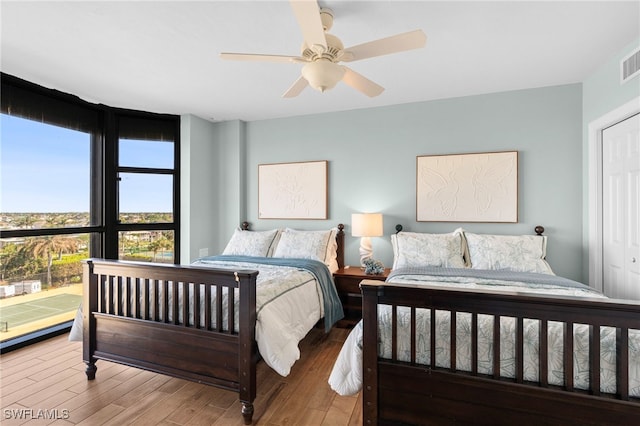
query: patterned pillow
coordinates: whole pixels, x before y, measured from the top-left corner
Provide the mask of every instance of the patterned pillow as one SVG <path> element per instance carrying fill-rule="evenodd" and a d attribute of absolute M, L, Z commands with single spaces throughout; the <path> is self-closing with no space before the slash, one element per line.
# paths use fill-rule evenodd
<path fill-rule="evenodd" d="M 520 272 L 529 272 L 549 274 L 554 273 L 545 259 L 546 253 L 546 236 L 532 235 L 515 236 L 505 235 L 492 235 L 476 234 L 465 232 L 465 237 L 467 241 L 472 269 L 499 270 L 508 270 Z"/>
<path fill-rule="evenodd" d="M 313 259 L 325 263 L 331 272 L 335 272 L 338 268 L 337 261 L 337 246 L 336 237 L 337 229 L 333 229 L 326 231 L 301 231 L 288 228 L 280 233 L 279 240 L 272 257 L 290 258 Z"/>
<path fill-rule="evenodd" d="M 446 234 L 412 233 L 414 232 L 400 232 L 391 236 L 392 243 L 394 254 L 394 259 L 393 268 L 412 267 L 422 267 L 429 266 L 455 268 L 465 268 L 465 263 L 463 258 L 465 246 L 462 232 L 456 231 L 455 232 Z"/>
<path fill-rule="evenodd" d="M 277 230 L 264 231 L 245 231 L 236 229 L 233 235 L 222 253 L 224 255 L 240 255 L 260 257 L 267 257 L 274 243 L 277 232 Z"/>

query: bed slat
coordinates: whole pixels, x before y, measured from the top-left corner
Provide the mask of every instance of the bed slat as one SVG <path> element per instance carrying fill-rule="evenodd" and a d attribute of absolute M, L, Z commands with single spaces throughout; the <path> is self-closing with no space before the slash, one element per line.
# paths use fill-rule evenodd
<path fill-rule="evenodd" d="M 591 367 L 589 373 L 589 378 L 591 393 L 596 396 L 600 395 L 600 325 L 591 325 L 589 332 L 589 346 L 590 350 L 589 357 L 589 364 Z"/>
<path fill-rule="evenodd" d="M 563 366 L 565 386 L 566 390 L 570 391 L 574 391 L 574 383 L 573 376 L 574 366 L 573 362 L 574 358 L 574 338 L 573 331 L 574 329 L 573 322 L 564 322 L 564 333 L 563 356 L 564 361 Z"/>
<path fill-rule="evenodd" d="M 201 287 L 199 283 L 193 283 L 194 299 L 194 309 L 193 314 L 194 320 L 193 326 L 196 328 L 201 329 L 201 311 L 200 307 L 201 299 Z"/>
<path fill-rule="evenodd" d="M 144 279 L 141 283 L 143 286 L 143 298 L 141 307 L 143 315 L 141 315 L 141 318 L 147 320 L 151 320 L 151 313 L 150 292 L 150 279 Z"/>
<path fill-rule="evenodd" d="M 431 368 L 435 368 L 436 366 L 436 310 L 432 308 L 430 311 L 430 362 Z"/>
<path fill-rule="evenodd" d="M 123 310 L 123 297 L 124 293 L 123 289 L 124 285 L 123 277 L 118 276 L 116 280 L 116 287 L 114 292 L 115 302 L 115 315 L 124 315 Z"/>
<path fill-rule="evenodd" d="M 184 282 L 182 284 L 182 290 L 183 295 L 182 295 L 184 303 L 182 305 L 182 317 L 181 322 L 184 327 L 189 327 L 191 326 L 189 322 L 190 312 L 189 308 L 190 303 L 187 303 L 187 301 L 190 301 L 189 292 L 192 283 Z"/>
<path fill-rule="evenodd" d="M 218 286 L 216 289 L 215 310 L 216 314 L 216 324 L 215 331 L 219 332 L 223 331 L 222 322 L 222 317 L 223 319 L 222 312 L 222 287 Z"/>
<path fill-rule="evenodd" d="M 471 330 L 471 355 L 472 369 L 471 373 L 475 376 L 478 372 L 478 320 L 477 316 L 478 314 L 474 312 L 472 313 Z"/>
<path fill-rule="evenodd" d="M 396 361 L 397 359 L 397 331 L 398 333 L 397 326 L 397 306 L 393 306 L 392 309 L 391 332 L 392 330 L 392 360 Z"/>
<path fill-rule="evenodd" d="M 494 315 L 493 318 L 493 377 L 497 379 L 500 377 L 500 346 L 501 348 L 500 339 L 500 315 Z"/>
<path fill-rule="evenodd" d="M 457 325 L 456 327 L 457 319 L 457 313 L 454 311 L 450 311 L 450 367 L 452 371 L 456 370 L 457 346 L 456 342 L 457 338 Z"/>
<path fill-rule="evenodd" d="M 629 400 L 629 378 L 628 374 L 629 368 L 628 344 L 629 346 L 628 335 L 628 328 L 624 327 L 620 327 L 616 329 L 616 360 L 617 358 L 616 373 L 617 393 L 619 398 L 626 401 Z"/>
<path fill-rule="evenodd" d="M 416 342 L 416 310 L 414 306 L 411 309 L 410 322 L 411 320 L 410 328 L 411 326 L 410 334 L 411 338 L 410 347 L 411 359 L 410 361 L 412 365 L 416 363 L 416 353 L 417 349 Z"/>
<path fill-rule="evenodd" d="M 205 329 L 208 330 L 212 330 L 212 326 L 211 303 L 211 286 L 209 286 L 205 285 L 205 303 L 204 301 L 205 309 Z"/>

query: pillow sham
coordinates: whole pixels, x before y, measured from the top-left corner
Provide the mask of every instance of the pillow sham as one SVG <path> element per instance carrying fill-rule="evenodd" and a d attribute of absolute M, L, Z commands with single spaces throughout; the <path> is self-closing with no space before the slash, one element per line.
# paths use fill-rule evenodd
<path fill-rule="evenodd" d="M 550 266 L 546 261 L 546 236 L 534 235 L 524 235 L 520 236 L 510 235 L 499 235 L 477 234 L 464 232 L 468 247 L 472 269 L 501 270 L 509 270 L 519 272 L 529 272 L 549 274 L 554 274 Z"/>
<path fill-rule="evenodd" d="M 312 259 L 324 262 L 332 273 L 338 270 L 337 255 L 337 246 L 336 235 L 338 231 L 337 228 L 319 231 L 304 231 L 288 228 L 279 233 L 279 240 L 272 257 Z"/>
<path fill-rule="evenodd" d="M 429 266 L 453 268 L 465 268 L 465 263 L 464 258 L 465 246 L 462 232 L 457 230 L 452 233 L 442 234 L 419 233 L 409 232 L 400 232 L 391 236 L 391 240 L 393 249 L 394 256 L 393 269 L 405 267 L 422 267 Z"/>
<path fill-rule="evenodd" d="M 245 231 L 236 229 L 224 250 L 222 255 L 240 255 L 260 257 L 267 257 L 271 252 L 275 242 L 278 229 L 266 231 Z"/>

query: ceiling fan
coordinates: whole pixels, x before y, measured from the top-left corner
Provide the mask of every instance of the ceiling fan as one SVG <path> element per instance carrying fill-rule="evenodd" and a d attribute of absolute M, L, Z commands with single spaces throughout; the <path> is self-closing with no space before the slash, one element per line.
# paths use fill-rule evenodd
<path fill-rule="evenodd" d="M 304 40 L 300 56 L 236 53 L 220 53 L 221 58 L 233 60 L 281 62 L 303 63 L 302 74 L 282 96 L 286 98 L 296 97 L 308 85 L 321 92 L 331 89 L 341 80 L 348 85 L 370 97 L 377 96 L 383 92 L 384 88 L 339 62 L 350 62 L 424 47 L 427 37 L 421 29 L 345 48 L 339 38 L 327 32 L 333 25 L 333 11 L 327 8 L 320 8 L 316 0 L 291 0 L 290 3 L 296 18 L 301 28 Z"/>

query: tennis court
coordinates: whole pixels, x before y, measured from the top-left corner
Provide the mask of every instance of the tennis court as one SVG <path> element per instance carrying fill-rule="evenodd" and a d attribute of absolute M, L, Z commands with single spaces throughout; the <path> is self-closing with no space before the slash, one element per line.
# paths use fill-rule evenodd
<path fill-rule="evenodd" d="M 9 328 L 18 326 L 70 311 L 75 311 L 81 303 L 82 297 L 79 295 L 63 293 L 58 295 L 37 299 L 4 307 L 0 311 L 0 323 L 8 323 Z"/>

